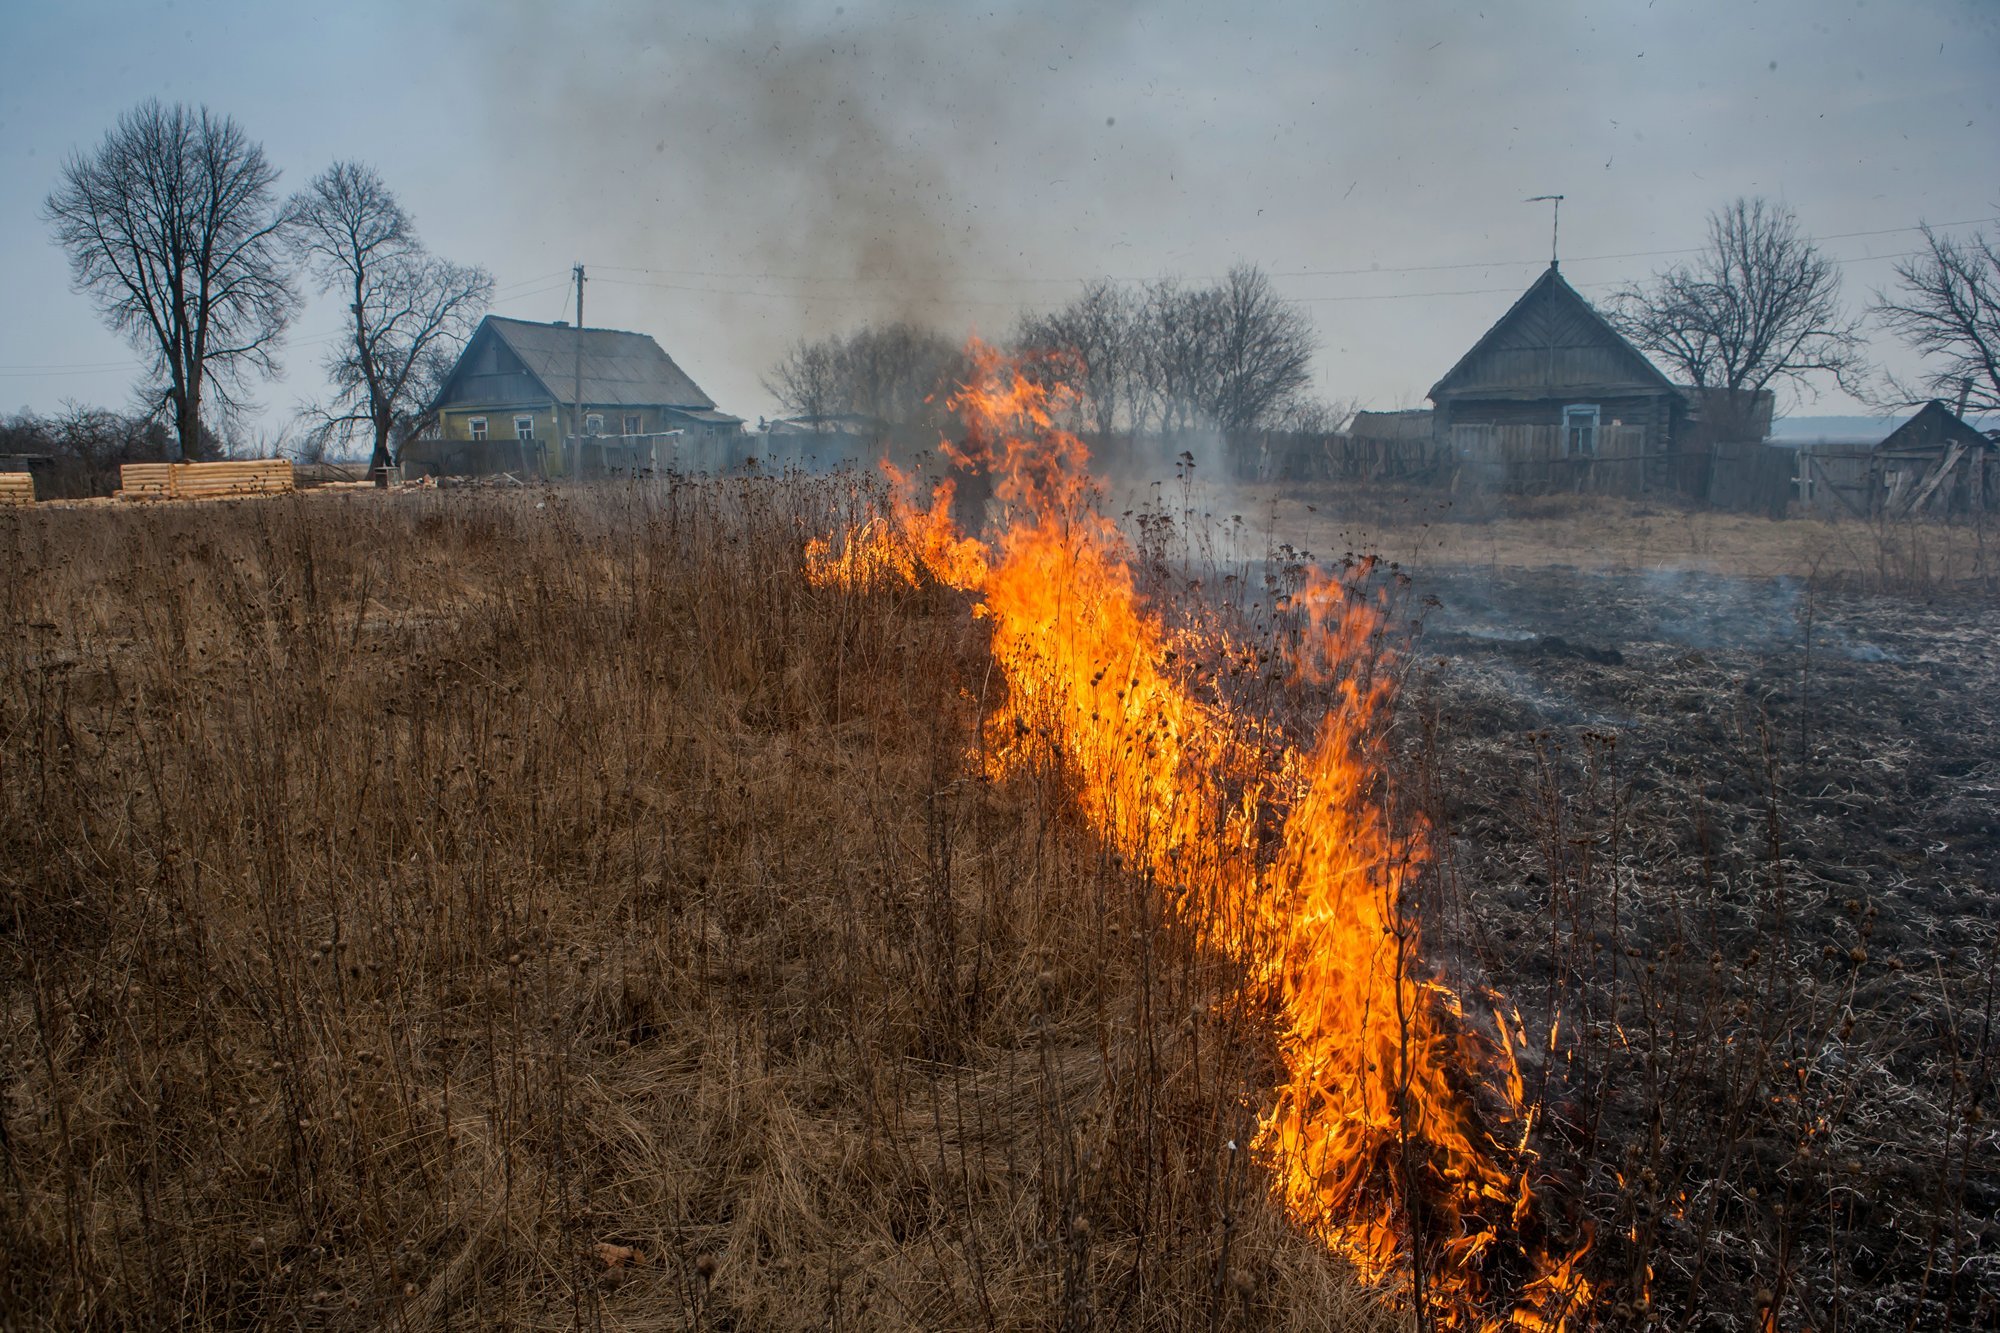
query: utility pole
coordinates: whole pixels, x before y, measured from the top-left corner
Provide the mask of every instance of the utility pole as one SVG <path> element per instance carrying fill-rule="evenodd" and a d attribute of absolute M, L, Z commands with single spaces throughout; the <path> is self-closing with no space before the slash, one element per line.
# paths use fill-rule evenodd
<path fill-rule="evenodd" d="M 585 266 L 579 263 L 573 267 L 576 301 L 575 319 L 572 435 L 574 439 L 573 460 L 573 478 L 580 480 L 583 474 L 584 436 L 581 364 L 582 366 Z"/>
<path fill-rule="evenodd" d="M 1552 202 L 1551 268 L 1558 267 L 1559 218 L 1560 203 L 1565 197 L 1561 193 L 1528 198 L 1525 202 Z"/>

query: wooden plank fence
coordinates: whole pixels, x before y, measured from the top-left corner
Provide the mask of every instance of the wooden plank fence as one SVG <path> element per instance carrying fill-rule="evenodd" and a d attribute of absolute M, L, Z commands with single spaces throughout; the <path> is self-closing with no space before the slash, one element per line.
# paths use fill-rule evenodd
<path fill-rule="evenodd" d="M 218 498 L 285 493 L 294 489 L 292 464 L 284 458 L 197 463 L 146 463 L 121 465 L 118 500 Z"/>
<path fill-rule="evenodd" d="M 35 489 L 32 475 L 26 471 L 16 472 L 0 472 L 0 505 L 32 505 L 35 500 Z"/>

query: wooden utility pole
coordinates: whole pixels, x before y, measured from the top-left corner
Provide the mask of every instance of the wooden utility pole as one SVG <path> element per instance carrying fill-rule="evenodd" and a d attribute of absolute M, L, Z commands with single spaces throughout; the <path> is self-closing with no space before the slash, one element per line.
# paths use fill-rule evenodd
<path fill-rule="evenodd" d="M 576 299 L 575 320 L 572 436 L 575 442 L 573 452 L 573 478 L 580 480 L 583 473 L 584 443 L 583 405 L 581 392 L 582 382 L 582 367 L 585 266 L 579 263 L 573 267 Z"/>

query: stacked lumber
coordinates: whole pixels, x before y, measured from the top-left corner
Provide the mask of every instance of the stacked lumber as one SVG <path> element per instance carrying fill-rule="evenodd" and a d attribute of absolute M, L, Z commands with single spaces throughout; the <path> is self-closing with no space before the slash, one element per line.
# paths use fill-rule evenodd
<path fill-rule="evenodd" d="M 32 474 L 23 472 L 0 472 L 0 505 L 26 505 L 34 503 L 35 493 Z"/>
<path fill-rule="evenodd" d="M 120 471 L 120 488 L 117 493 L 117 499 L 165 499 L 171 497 L 173 465 L 164 463 L 121 464 Z"/>
<path fill-rule="evenodd" d="M 122 464 L 119 499 L 198 499 L 283 493 L 293 490 L 292 464 L 285 459 L 268 459 L 179 464 Z"/>

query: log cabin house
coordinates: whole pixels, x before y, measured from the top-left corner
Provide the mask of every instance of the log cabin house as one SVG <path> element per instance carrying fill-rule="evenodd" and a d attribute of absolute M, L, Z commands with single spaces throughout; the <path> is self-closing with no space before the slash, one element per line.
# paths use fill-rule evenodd
<path fill-rule="evenodd" d="M 1670 491 L 1728 507 L 1767 508 L 1782 504 L 1790 488 L 1788 460 L 1762 456 L 1772 416 L 1772 393 L 1703 389 L 1675 384 L 1613 328 L 1552 264 L 1430 390 L 1432 446 L 1453 460 L 1473 486 L 1512 491 L 1594 490 L 1627 493 Z"/>
<path fill-rule="evenodd" d="M 405 444 L 400 459 L 406 476 L 511 472 L 525 477 L 656 470 L 683 459 L 705 457 L 720 442 L 739 433 L 742 419 L 723 412 L 650 336 L 638 333 L 486 316 L 475 331 L 430 406 L 431 424 L 424 435 Z"/>

